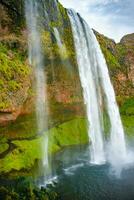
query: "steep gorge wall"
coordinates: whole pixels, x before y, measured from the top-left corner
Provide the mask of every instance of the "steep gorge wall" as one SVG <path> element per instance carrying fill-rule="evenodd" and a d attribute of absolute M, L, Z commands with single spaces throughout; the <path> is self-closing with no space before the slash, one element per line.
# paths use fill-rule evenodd
<path fill-rule="evenodd" d="M 61 4 L 57 4 L 53 1 L 40 1 L 40 25 L 44 27 L 44 31 L 41 32 L 42 38 L 42 50 L 45 57 L 44 71 L 46 72 L 47 76 L 47 86 L 50 110 L 51 118 L 54 118 L 54 121 L 64 121 L 73 116 L 70 115 L 76 115 L 83 114 L 82 95 L 77 66 L 75 59 L 75 53 L 74 49 L 70 23 L 66 11 Z M 1 16 L 1 33 L 0 37 L 1 45 L 1 58 L 3 55 L 7 58 L 6 64 L 3 56 L 1 63 L 2 68 L 1 71 L 1 80 L 3 80 L 3 86 L 1 83 L 1 90 L 3 93 L 4 97 L 1 97 L 0 102 L 0 113 L 1 111 L 0 121 L 1 125 L 5 122 L 14 120 L 21 114 L 29 113 L 30 112 L 34 112 L 35 95 L 34 86 L 33 69 L 28 65 L 27 38 L 27 32 L 24 21 L 24 4 L 21 9 L 17 8 L 19 7 L 18 1 L 12 5 L 12 1 L 7 1 L 8 6 L 2 3 L 0 8 L 3 12 L 3 16 Z M 64 45 L 66 49 L 66 54 L 61 57 L 54 33 L 53 27 L 57 27 L 58 31 L 60 32 L 61 40 Z M 11 84 L 11 78 L 14 85 L 14 89 L 7 87 L 6 93 L 4 89 L 5 82 L 7 86 Z M 12 77 L 7 77 L 8 80 L 5 80 L 5 70 L 7 71 L 10 69 Z M 23 17 L 18 18 L 17 24 L 14 24 L 14 19 L 16 19 L 16 9 L 19 15 Z M 23 70 L 21 70 L 17 62 L 21 62 Z M 68 109 L 70 110 L 70 114 L 66 114 Z M 21 71 L 25 71 L 25 81 L 24 78 L 24 73 Z M 9 69 L 5 69 L 7 65 Z M 31 105 L 29 107 L 29 100 Z M 59 117 L 61 119 L 55 119 Z M 12 10 L 12 15 L 10 14 Z M 60 111 L 60 116 L 58 116 Z M 7 76 L 9 76 L 8 72 Z M 17 80 L 16 75 L 18 78 Z"/>
<path fill-rule="evenodd" d="M 75 55 L 75 53 L 72 35 L 70 23 L 67 14 L 67 12 L 59 2 L 57 5 L 56 1 L 48 0 L 44 1 L 40 0 L 40 22 L 44 29 L 42 33 L 42 49 L 45 59 L 44 69 L 47 76 L 47 87 L 49 102 L 50 126 L 64 122 L 77 116 L 85 116 L 85 111 L 83 101 L 82 92 Z M 25 25 L 24 8 L 24 0 L 13 1 L 9 0 L 5 1 L 0 1 L 0 20 L 0 60 L 1 64 L 0 73 L 0 88 L 1 92 L 0 101 L 0 124 L 2 125 L 7 124 L 7 122 L 14 121 L 20 116 L 26 114 L 34 113 L 35 96 L 34 85 L 33 69 L 28 65 L 27 38 L 28 33 Z M 119 103 L 122 104 L 122 99 L 134 96 L 133 86 L 134 82 L 133 78 L 134 70 L 134 51 L 132 41 L 134 41 L 133 34 L 123 38 L 119 44 L 116 44 L 113 40 L 109 39 L 95 31 L 95 33 L 102 49 L 109 67 L 109 71 L 118 97 Z M 60 34 L 62 42 L 66 49 L 66 53 L 61 57 L 54 33 L 53 27 L 57 28 Z"/>
<path fill-rule="evenodd" d="M 36 93 L 34 87 L 35 82 L 34 69 L 29 65 L 28 58 L 28 48 L 27 41 L 28 31 L 25 24 L 24 7 L 24 0 L 0 0 L 0 175 L 12 172 L 15 176 L 27 174 L 32 174 L 36 163 L 42 158 L 41 147 L 42 136 L 37 135 L 37 129 L 35 113 L 35 107 Z M 66 11 L 61 4 L 53 0 L 38 0 L 40 4 L 39 28 L 43 26 L 45 28 L 41 31 L 42 47 L 42 52 L 44 56 L 44 71 L 47 77 L 47 85 L 49 113 L 49 137 L 49 152 L 56 152 L 66 146 L 78 144 L 85 144 L 88 142 L 87 125 L 85 118 L 85 107 L 83 101 L 82 90 L 79 78 L 78 67 L 76 61 L 71 27 Z M 133 34 L 124 37 L 118 45 L 112 40 L 94 31 L 100 44 L 108 65 L 111 78 L 117 95 L 117 99 L 121 108 L 122 118 L 125 125 L 125 132 L 133 136 L 134 130 L 134 103 L 133 90 L 134 50 L 133 46 L 134 38 Z M 60 33 L 61 41 L 66 51 L 62 51 L 62 57 L 54 33 L 55 26 Z M 106 126 L 107 126 L 107 119 L 104 118 Z"/>
<path fill-rule="evenodd" d="M 125 96 L 132 97 L 134 94 L 134 34 L 129 34 L 123 37 L 120 42 L 116 44 L 114 41 L 100 34 L 95 31 L 96 35 L 101 47 L 107 62 L 109 69 L 110 74 L 115 88 L 116 94 L 119 96 Z"/>

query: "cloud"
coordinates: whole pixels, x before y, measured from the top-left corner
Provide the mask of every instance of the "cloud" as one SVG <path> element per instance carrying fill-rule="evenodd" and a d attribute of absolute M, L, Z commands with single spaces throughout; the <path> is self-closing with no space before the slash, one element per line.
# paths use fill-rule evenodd
<path fill-rule="evenodd" d="M 86 20 L 90 27 L 95 29 L 101 33 L 107 36 L 116 40 L 116 42 L 120 42 L 119 41 L 123 35 L 134 32 L 134 11 L 133 13 L 134 7 L 134 1 L 132 0 L 59 0 L 65 7 L 74 9 L 81 14 L 82 17 Z"/>

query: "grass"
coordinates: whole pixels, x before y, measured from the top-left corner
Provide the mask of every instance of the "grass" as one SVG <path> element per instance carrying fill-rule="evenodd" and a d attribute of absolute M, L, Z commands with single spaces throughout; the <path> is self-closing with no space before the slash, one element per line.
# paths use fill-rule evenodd
<path fill-rule="evenodd" d="M 48 132 L 44 133 L 44 135 L 32 140 L 16 140 L 11 142 L 17 147 L 14 150 L 9 153 L 2 159 L 0 159 L 0 173 L 7 173 L 12 171 L 13 170 L 21 171 L 22 169 L 29 170 L 34 166 L 36 160 L 40 160 L 42 157 L 42 148 L 44 144 L 45 137 L 44 137 L 47 133 L 49 136 L 49 142 L 50 140 L 49 147 L 49 153 L 53 153 L 56 152 L 66 146 L 70 145 L 74 145 L 84 143 L 88 143 L 88 140 L 86 124 L 86 120 L 82 118 L 76 118 L 76 119 L 66 122 L 60 125 L 49 130 Z"/>

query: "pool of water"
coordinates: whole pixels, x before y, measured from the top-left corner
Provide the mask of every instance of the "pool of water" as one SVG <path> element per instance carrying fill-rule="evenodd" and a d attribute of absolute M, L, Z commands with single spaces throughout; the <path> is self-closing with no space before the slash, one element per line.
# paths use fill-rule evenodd
<path fill-rule="evenodd" d="M 89 162 L 89 149 L 86 145 L 82 147 L 72 147 L 65 149 L 61 152 L 55 155 L 53 161 L 52 160 L 54 170 L 53 171 L 55 185 L 54 183 L 54 189 L 60 196 L 62 200 L 134 200 L 134 167 L 124 169 L 122 172 L 120 177 L 116 177 L 111 168 L 109 164 L 101 165 L 91 165 Z M 42 180 L 40 180 L 40 184 L 43 184 Z"/>

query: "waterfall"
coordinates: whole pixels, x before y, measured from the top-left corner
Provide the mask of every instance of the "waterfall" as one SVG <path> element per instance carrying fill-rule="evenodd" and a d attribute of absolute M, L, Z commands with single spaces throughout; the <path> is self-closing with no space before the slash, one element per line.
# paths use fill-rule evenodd
<path fill-rule="evenodd" d="M 125 140 L 124 132 L 120 116 L 118 107 L 116 101 L 115 93 L 112 85 L 110 79 L 106 62 L 96 38 L 93 32 L 82 18 L 76 13 L 72 10 L 68 10 L 68 15 L 70 19 L 74 40 L 77 57 L 77 59 L 79 70 L 80 78 L 83 89 L 83 93 L 84 99 L 86 106 L 87 112 L 87 116 L 89 123 L 89 136 L 91 139 L 91 162 L 98 164 L 104 163 L 107 158 L 114 167 L 118 163 L 125 162 L 127 156 Z M 106 147 L 104 139 L 103 111 L 103 105 L 104 103 L 109 117 L 110 125 L 110 141 L 108 145 L 108 154 L 105 153 Z"/>
<path fill-rule="evenodd" d="M 62 43 L 60 35 L 58 30 L 55 26 L 54 29 L 54 33 L 59 49 L 59 53 L 62 60 L 67 54 L 66 48 L 64 44 Z"/>
<path fill-rule="evenodd" d="M 77 55 L 77 59 L 79 70 L 80 78 L 83 89 L 84 100 L 86 105 L 87 110 L 87 114 L 88 120 L 90 124 L 88 133 L 92 143 L 91 148 L 91 162 L 98 164 L 105 162 L 104 146 L 103 141 L 103 127 L 101 126 L 102 122 L 101 101 L 100 91 L 97 70 L 97 64 L 95 59 L 95 55 L 92 50 L 93 50 L 93 44 L 91 43 L 89 47 L 89 44 L 91 40 L 88 36 L 87 30 L 84 30 L 83 25 L 80 19 L 77 14 L 71 10 L 69 13 L 70 20 L 72 25 L 72 29 L 74 37 L 75 46 Z"/>
<path fill-rule="evenodd" d="M 39 135 L 40 133 L 42 134 L 47 125 L 47 116 L 46 118 L 47 110 L 47 103 L 46 86 L 45 88 L 46 83 L 46 79 L 44 73 L 44 59 L 41 50 L 41 37 L 38 25 L 38 2 L 35 0 L 26 0 L 25 3 L 25 8 L 26 20 L 29 33 L 29 41 L 28 39 L 29 47 L 29 62 L 33 68 L 36 81 L 36 110 L 37 126 Z M 43 164 L 44 166 L 48 166 L 48 138 L 46 134 L 44 140 L 42 147 L 43 155 Z"/>

